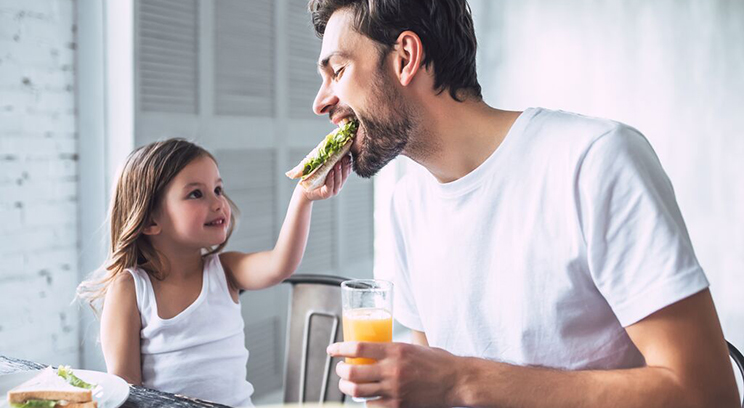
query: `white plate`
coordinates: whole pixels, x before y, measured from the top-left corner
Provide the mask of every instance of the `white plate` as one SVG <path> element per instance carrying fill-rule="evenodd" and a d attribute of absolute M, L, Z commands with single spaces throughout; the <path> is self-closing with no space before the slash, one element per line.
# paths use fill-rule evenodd
<path fill-rule="evenodd" d="M 129 386 L 124 380 L 117 376 L 97 371 L 75 369 L 73 371 L 76 376 L 89 383 L 93 383 L 97 385 L 93 392 L 93 399 L 98 402 L 98 408 L 116 408 L 122 405 L 127 399 L 129 395 Z M 39 374 L 41 371 L 24 371 L 0 376 L 0 408 L 5 408 L 9 407 L 7 400 L 7 392 L 11 389 Z"/>

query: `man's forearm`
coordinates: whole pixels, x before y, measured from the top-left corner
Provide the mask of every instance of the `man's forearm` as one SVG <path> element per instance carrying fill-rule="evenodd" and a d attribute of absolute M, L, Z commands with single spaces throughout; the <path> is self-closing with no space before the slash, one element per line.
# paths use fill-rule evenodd
<path fill-rule="evenodd" d="M 474 358 L 463 358 L 458 365 L 457 383 L 453 391 L 452 401 L 454 406 L 513 408 L 531 407 L 569 408 L 598 407 L 609 408 L 698 407 L 723 406 L 709 400 L 703 401 L 704 394 L 683 386 L 670 369 L 655 367 L 600 371 L 567 371 L 517 366 Z"/>

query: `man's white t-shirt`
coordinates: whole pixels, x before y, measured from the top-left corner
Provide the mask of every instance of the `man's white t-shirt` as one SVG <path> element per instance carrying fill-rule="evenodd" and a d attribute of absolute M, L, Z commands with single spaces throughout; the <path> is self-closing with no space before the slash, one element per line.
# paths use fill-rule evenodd
<path fill-rule="evenodd" d="M 412 329 L 425 332 L 430 345 L 463 356 L 472 356 L 517 364 L 570 369 L 632 368 L 645 364 L 642 356 L 623 329 L 662 308 L 704 290 L 709 284 L 696 258 L 670 183 L 648 141 L 637 130 L 617 122 L 533 107 L 522 113 L 494 153 L 474 171 L 453 182 L 441 184 L 422 167 L 403 178 L 395 188 L 391 214 L 396 258 L 394 315 L 399 322 Z"/>

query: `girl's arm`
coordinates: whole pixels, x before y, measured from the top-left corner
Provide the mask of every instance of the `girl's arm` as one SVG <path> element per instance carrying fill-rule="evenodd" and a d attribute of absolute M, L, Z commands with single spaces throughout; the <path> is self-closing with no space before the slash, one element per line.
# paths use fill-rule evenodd
<path fill-rule="evenodd" d="M 122 378 L 130 384 L 142 385 L 141 370 L 140 339 L 141 322 L 136 302 L 135 284 L 132 276 L 128 273 L 124 272 L 114 280 L 108 289 L 105 299 L 101 319 L 101 342 L 108 373 L 116 375 Z"/>
<path fill-rule="evenodd" d="M 311 219 L 312 201 L 330 198 L 338 194 L 346 180 L 351 170 L 350 160 L 348 156 L 335 166 L 326 178 L 325 185 L 318 189 L 307 192 L 298 184 L 295 189 L 281 230 L 276 245 L 272 250 L 248 254 L 239 252 L 227 252 L 220 255 L 220 259 L 225 270 L 233 279 L 238 288 L 254 290 L 269 287 L 279 283 L 292 274 L 298 267 L 302 259 L 307 241 Z"/>

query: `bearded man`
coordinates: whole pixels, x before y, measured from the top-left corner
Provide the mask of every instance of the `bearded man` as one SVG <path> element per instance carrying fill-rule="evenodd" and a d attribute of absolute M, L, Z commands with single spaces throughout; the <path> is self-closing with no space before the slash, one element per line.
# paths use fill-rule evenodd
<path fill-rule="evenodd" d="M 413 344 L 345 342 L 329 346 L 332 356 L 365 357 L 378 361 L 369 365 L 338 364 L 341 391 L 356 397 L 380 397 L 368 406 L 593 407 L 737 407 L 737 390 L 724 339 L 705 276 L 698 263 L 669 180 L 648 141 L 637 130 L 618 122 L 539 108 L 516 112 L 495 109 L 484 103 L 476 74 L 476 42 L 470 10 L 465 0 L 315 0 L 309 3 L 315 30 L 323 39 L 318 68 L 323 81 L 314 103 L 314 111 L 336 123 L 351 116 L 361 124 L 352 147 L 353 168 L 360 176 L 371 177 L 399 153 L 421 165 L 419 170 L 399 181 L 391 204 L 395 252 L 395 318 L 413 331 Z"/>

